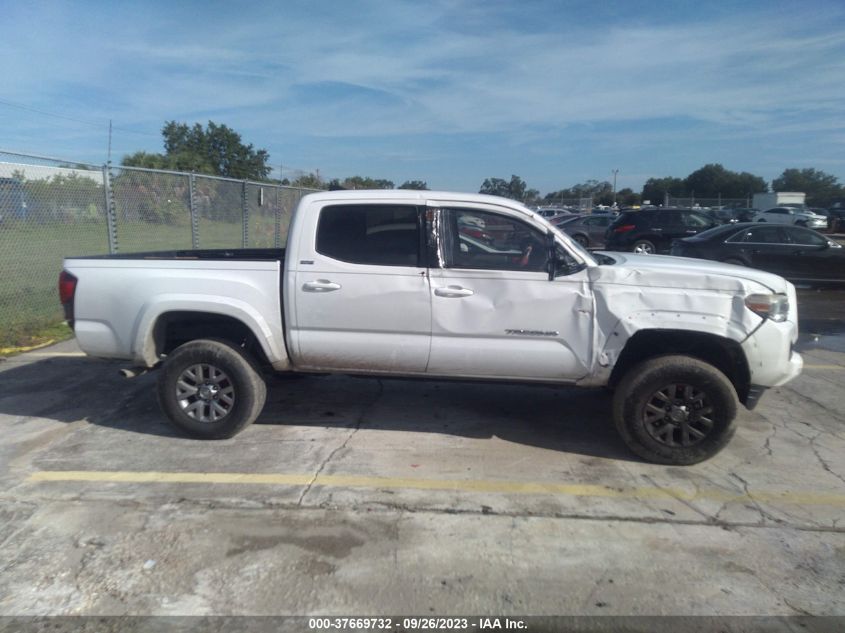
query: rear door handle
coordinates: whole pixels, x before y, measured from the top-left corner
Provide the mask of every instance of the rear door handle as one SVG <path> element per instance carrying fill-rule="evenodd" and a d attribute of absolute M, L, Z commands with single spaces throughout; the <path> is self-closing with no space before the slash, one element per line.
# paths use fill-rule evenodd
<path fill-rule="evenodd" d="M 314 281 L 310 281 L 303 284 L 303 290 L 307 292 L 329 292 L 341 289 L 341 285 L 332 281 L 323 279 L 319 279 Z"/>
<path fill-rule="evenodd" d="M 467 297 L 475 294 L 472 290 L 457 286 L 449 286 L 445 287 L 441 287 L 435 288 L 435 295 L 440 297 L 455 298 Z"/>

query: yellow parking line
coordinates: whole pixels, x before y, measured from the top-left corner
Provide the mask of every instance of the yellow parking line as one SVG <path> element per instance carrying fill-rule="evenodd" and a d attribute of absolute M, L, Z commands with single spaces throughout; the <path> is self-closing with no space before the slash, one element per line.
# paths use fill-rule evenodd
<path fill-rule="evenodd" d="M 845 366 L 832 364 L 824 365 L 826 364 L 804 364 L 804 369 L 828 369 L 841 370 L 845 369 Z"/>
<path fill-rule="evenodd" d="M 10 347 L 6 347 L 0 348 L 0 355 L 4 355 L 22 353 L 41 348 L 54 344 L 56 340 L 50 339 L 50 340 L 30 346 Z"/>
<path fill-rule="evenodd" d="M 88 355 L 82 352 L 64 352 L 42 353 L 33 352 L 31 353 L 26 353 L 25 358 L 31 358 L 35 357 L 40 358 L 63 357 L 83 357 Z"/>
<path fill-rule="evenodd" d="M 277 474 L 269 473 L 183 472 L 131 471 L 39 471 L 29 476 L 27 482 L 165 483 L 238 484 L 263 485 L 345 487 L 381 489 L 385 488 L 527 495 L 553 495 L 637 499 L 676 499 L 684 501 L 705 500 L 723 503 L 738 502 L 784 503 L 798 505 L 845 507 L 845 495 L 818 493 L 807 491 L 758 491 L 746 494 L 715 489 L 694 491 L 674 488 L 652 487 L 619 488 L 592 484 L 563 484 L 547 482 L 521 482 L 486 480 L 400 478 L 348 475 Z"/>

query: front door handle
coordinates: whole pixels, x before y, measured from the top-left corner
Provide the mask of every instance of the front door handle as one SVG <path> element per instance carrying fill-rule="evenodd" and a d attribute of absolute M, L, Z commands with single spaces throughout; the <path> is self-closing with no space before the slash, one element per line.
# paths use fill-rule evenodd
<path fill-rule="evenodd" d="M 319 279 L 315 281 L 310 281 L 303 284 L 303 290 L 307 292 L 329 292 L 341 289 L 341 285 L 340 284 L 323 279 Z"/>
<path fill-rule="evenodd" d="M 435 295 L 440 297 L 455 298 L 467 297 L 475 294 L 472 290 L 458 286 L 454 286 L 441 287 L 435 288 Z"/>

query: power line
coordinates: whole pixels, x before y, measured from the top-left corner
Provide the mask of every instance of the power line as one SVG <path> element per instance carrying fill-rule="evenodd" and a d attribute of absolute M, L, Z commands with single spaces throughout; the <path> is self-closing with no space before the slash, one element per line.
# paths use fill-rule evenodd
<path fill-rule="evenodd" d="M 43 110 L 22 104 L 9 101 L 4 99 L 0 99 L 0 104 L 10 107 L 43 115 L 89 125 L 100 128 L 104 128 L 108 126 L 108 122 L 105 121 L 101 122 L 73 117 Z M 115 126 L 113 129 L 128 133 L 154 137 L 158 138 L 160 134 L 153 134 L 149 132 L 138 131 Z"/>

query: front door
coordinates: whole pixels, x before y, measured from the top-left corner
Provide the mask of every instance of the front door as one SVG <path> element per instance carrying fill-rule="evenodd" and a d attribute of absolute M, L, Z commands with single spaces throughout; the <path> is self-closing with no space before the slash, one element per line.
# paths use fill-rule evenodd
<path fill-rule="evenodd" d="M 440 243 L 440 268 L 431 268 L 432 340 L 428 370 L 430 374 L 565 381 L 576 380 L 589 372 L 593 307 L 585 269 L 550 281 L 546 266 L 548 257 L 547 236 L 531 223 L 478 206 L 463 205 L 439 209 Z"/>

